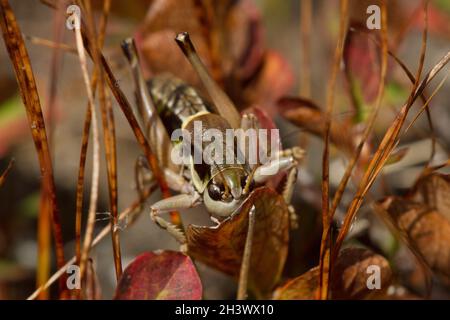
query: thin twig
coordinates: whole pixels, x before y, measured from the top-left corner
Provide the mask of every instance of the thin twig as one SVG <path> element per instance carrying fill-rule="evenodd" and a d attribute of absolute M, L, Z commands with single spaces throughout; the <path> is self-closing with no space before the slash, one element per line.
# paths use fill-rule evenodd
<path fill-rule="evenodd" d="M 248 227 L 245 245 L 243 255 L 239 278 L 238 291 L 237 296 L 237 300 L 245 300 L 247 297 L 248 278 L 249 270 L 251 262 L 251 256 L 253 236 L 254 232 L 255 216 L 255 207 L 253 206 L 249 212 L 249 218 Z"/>
<path fill-rule="evenodd" d="M 13 157 L 9 162 L 7 167 L 3 172 L 0 177 L 0 187 L 2 187 L 6 179 L 12 168 L 15 161 Z"/>
<path fill-rule="evenodd" d="M 380 108 L 384 92 L 387 67 L 387 54 L 388 50 L 387 45 L 387 31 L 386 14 L 387 14 L 385 2 L 383 2 L 381 14 L 382 18 L 381 37 L 381 53 L 382 59 L 380 73 L 380 81 L 377 96 L 375 101 L 375 105 L 368 120 L 367 124 L 360 141 L 357 146 L 341 180 L 334 196 L 330 213 L 330 220 L 332 220 L 336 210 L 341 200 L 346 187 L 355 166 L 360 156 L 362 150 L 371 133 Z"/>
<path fill-rule="evenodd" d="M 128 222 L 125 226 L 125 228 L 129 228 L 136 219 L 137 214 L 142 211 L 142 205 L 145 201 L 153 192 L 157 188 L 157 184 L 153 184 L 144 194 L 144 198 L 142 199 L 139 198 L 132 203 L 129 207 L 122 211 L 119 215 L 119 223 L 122 223 L 124 221 Z M 66 273 L 68 267 L 76 263 L 76 256 L 73 256 L 69 261 L 55 272 L 44 285 L 40 287 L 29 296 L 26 300 L 35 300 L 39 293 L 48 288 L 57 280 Z M 110 233 L 111 229 L 111 222 L 101 230 L 92 242 L 92 248 L 96 246 L 100 241 Z"/>
<path fill-rule="evenodd" d="M 87 65 L 82 36 L 81 34 L 80 27 L 81 22 L 78 20 L 78 26 L 74 27 L 76 44 L 83 76 L 90 106 L 91 114 L 91 119 L 93 135 L 93 143 L 92 176 L 90 196 L 90 201 L 87 224 L 81 255 L 80 266 L 81 275 L 83 275 L 86 267 L 86 263 L 92 243 L 95 221 L 98 196 L 99 175 L 100 165 L 100 151 L 99 132 L 94 98 L 88 74 Z M 77 14 L 73 13 L 71 17 L 79 20 L 80 18 Z"/>
<path fill-rule="evenodd" d="M 103 139 L 104 143 L 107 168 L 108 185 L 110 205 L 111 215 L 113 220 L 112 241 L 114 262 L 116 273 L 116 279 L 118 280 L 122 273 L 121 255 L 120 246 L 119 231 L 115 226 L 117 223 L 118 208 L 117 178 L 117 167 L 116 146 L 114 131 L 114 120 L 112 108 L 108 108 L 106 100 L 105 85 L 105 77 L 103 69 L 101 65 L 100 48 L 97 38 L 97 34 L 92 12 L 90 0 L 85 0 L 84 5 L 86 12 L 88 23 L 87 33 L 92 40 L 93 56 L 93 60 L 99 73 L 99 86 L 98 84 L 101 116 L 103 128 Z M 103 4 L 104 5 L 102 19 L 104 29 L 111 4 L 110 0 L 105 0 Z"/>
<path fill-rule="evenodd" d="M 37 233 L 38 245 L 38 257 L 36 277 L 36 285 L 38 287 L 45 283 L 50 275 L 51 265 L 51 242 L 50 238 L 51 228 L 50 224 L 51 208 L 48 204 L 49 199 L 45 191 L 40 194 L 40 214 L 38 218 L 38 229 Z M 47 101 L 48 111 L 48 115 L 47 120 L 50 155 L 53 161 L 55 146 L 54 139 L 54 127 L 55 129 L 54 113 L 57 91 L 59 70 L 62 64 L 61 59 L 61 53 L 58 46 L 55 46 L 52 52 L 52 56 L 50 65 L 49 88 L 49 92 Z M 54 13 L 53 22 L 54 35 L 55 43 L 60 43 L 63 33 L 60 27 L 64 17 L 60 9 Z M 48 291 L 43 291 L 38 298 L 42 299 L 48 299 Z"/>
<path fill-rule="evenodd" d="M 414 124 L 416 122 L 418 118 L 424 111 L 428 109 L 429 104 L 433 98 L 442 87 L 445 82 L 450 74 L 450 72 L 447 72 L 447 73 L 439 83 L 428 99 L 425 102 L 409 124 L 406 128 L 403 133 L 404 136 Z"/>
<path fill-rule="evenodd" d="M 102 66 L 106 74 L 106 80 L 113 94 L 129 124 L 135 136 L 137 141 L 142 149 L 152 171 L 156 181 L 157 181 L 162 193 L 164 199 L 171 196 L 170 191 L 157 161 L 157 159 L 145 136 L 142 131 L 130 105 L 125 95 L 118 85 L 118 81 L 114 75 L 109 64 L 108 63 L 102 53 L 100 53 Z M 84 46 L 89 55 L 92 57 L 92 45 L 91 40 L 87 37 L 83 27 L 82 26 L 81 31 L 83 38 Z M 178 213 L 176 212 L 171 215 L 172 223 L 179 225 L 181 224 L 181 219 Z M 54 1 L 45 0 L 41 0 L 41 2 L 56 10 L 58 6 Z"/>
<path fill-rule="evenodd" d="M 51 204 L 50 209 L 55 242 L 57 267 L 61 267 L 65 264 L 62 231 L 56 197 L 56 188 L 53 175 L 53 170 L 43 115 L 35 80 L 28 53 L 19 27 L 14 14 L 9 4 L 8 0 L 0 0 L 0 23 L 4 41 L 12 63 L 14 67 L 22 98 L 26 111 L 30 128 L 37 152 L 41 171 L 43 188 L 46 193 Z M 60 278 L 60 292 L 65 291 L 65 278 Z"/>
<path fill-rule="evenodd" d="M 401 109 L 393 123 L 387 131 L 374 156 L 370 162 L 367 170 L 358 188 L 358 190 L 349 207 L 341 230 L 338 235 L 333 253 L 333 257 L 336 257 L 354 218 L 363 201 L 364 197 L 374 182 L 376 178 L 382 169 L 384 164 L 388 158 L 394 147 L 400 131 L 407 115 L 413 103 L 422 92 L 427 85 L 436 75 L 450 60 L 450 50 L 432 69 L 425 77 L 411 94 L 407 102 Z"/>
<path fill-rule="evenodd" d="M 348 0 L 342 0 L 340 6 L 340 24 L 338 40 L 336 45 L 331 76 L 328 83 L 327 94 L 327 101 L 324 138 L 324 147 L 322 161 L 322 214 L 323 230 L 320 255 L 321 257 L 319 264 L 320 271 L 319 282 L 319 298 L 325 301 L 328 297 L 329 267 L 330 263 L 329 258 L 329 253 L 331 245 L 331 240 L 327 235 L 330 228 L 329 209 L 329 151 L 330 139 L 331 115 L 333 111 L 334 99 L 334 95 L 337 77 L 342 58 L 345 36 L 345 32 L 347 23 L 348 9 Z"/>
<path fill-rule="evenodd" d="M 78 176 L 77 180 L 75 226 L 75 248 L 77 265 L 79 264 L 81 259 L 81 233 L 82 213 L 84 193 L 84 182 L 86 159 L 89 140 L 91 121 L 92 116 L 89 101 L 86 108 L 85 119 L 83 129 L 82 141 L 80 153 Z M 102 47 L 104 42 L 104 38 L 107 22 L 107 12 L 104 10 L 100 20 L 99 37 L 98 36 L 99 47 Z M 95 64 L 91 79 L 91 86 L 94 97 L 95 96 L 98 80 L 99 70 Z"/>

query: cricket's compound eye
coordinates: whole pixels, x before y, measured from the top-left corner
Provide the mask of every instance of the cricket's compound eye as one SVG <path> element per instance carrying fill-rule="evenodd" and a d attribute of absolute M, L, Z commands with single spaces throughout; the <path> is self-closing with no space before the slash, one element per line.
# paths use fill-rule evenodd
<path fill-rule="evenodd" d="M 208 187 L 208 192 L 211 199 L 217 201 L 221 200 L 221 189 L 216 184 L 212 183 L 210 183 Z"/>

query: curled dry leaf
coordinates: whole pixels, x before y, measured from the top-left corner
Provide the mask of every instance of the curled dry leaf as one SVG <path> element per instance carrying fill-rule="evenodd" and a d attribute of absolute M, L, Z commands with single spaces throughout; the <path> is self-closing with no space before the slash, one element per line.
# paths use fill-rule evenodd
<path fill-rule="evenodd" d="M 277 289 L 274 293 L 273 298 L 277 300 L 313 300 L 317 295 L 319 288 L 319 267 L 315 267 L 298 277 L 289 281 L 283 286 Z"/>
<path fill-rule="evenodd" d="M 324 134 L 326 121 L 326 115 L 314 102 L 308 99 L 295 97 L 283 97 L 277 101 L 277 107 L 282 116 L 287 120 L 310 133 L 322 138 Z M 342 150 L 350 154 L 352 153 L 357 142 L 354 140 L 355 134 L 349 134 L 353 129 L 349 121 L 344 120 L 340 121 L 333 119 L 330 131 L 330 139 L 332 143 Z M 363 151 L 363 156 L 367 156 Z"/>
<path fill-rule="evenodd" d="M 389 156 L 385 163 L 385 166 L 394 164 L 400 162 L 406 155 L 409 151 L 409 150 L 408 146 L 407 148 L 403 148 L 396 150 L 393 151 Z"/>
<path fill-rule="evenodd" d="M 417 182 L 413 190 L 414 192 L 412 196 L 415 201 L 420 203 L 424 203 L 430 208 L 434 208 L 436 210 L 450 221 L 450 175 L 435 173 L 433 173 L 422 178 Z"/>
<path fill-rule="evenodd" d="M 159 251 L 157 252 L 147 252 L 137 257 L 125 270 L 119 282 L 116 290 L 115 299 L 122 300 L 130 300 L 134 299 L 143 300 L 200 300 L 202 296 L 202 286 L 198 275 L 192 260 L 187 256 L 179 252 L 169 251 Z"/>
<path fill-rule="evenodd" d="M 383 256 L 376 254 L 369 250 L 361 248 L 348 248 L 341 251 L 337 261 L 334 266 L 330 285 L 331 295 L 333 299 L 366 299 L 373 298 L 388 289 L 392 276 L 392 272 L 388 262 Z M 274 298 L 282 300 L 289 299 L 310 300 L 316 298 L 319 287 L 319 268 L 315 267 L 302 275 L 290 281 L 286 284 L 275 291 Z M 370 290 L 367 285 L 368 279 L 371 274 L 367 270 L 370 265 L 378 266 L 380 271 L 380 290 Z"/>
<path fill-rule="evenodd" d="M 431 208 L 426 204 L 413 201 L 409 199 L 391 196 L 383 200 L 378 203 L 389 215 L 397 229 L 401 231 L 407 242 L 414 251 L 419 254 L 434 273 L 442 278 L 445 282 L 449 283 L 450 277 L 450 221 L 439 211 L 435 208 Z"/>
<path fill-rule="evenodd" d="M 255 205 L 255 222 L 248 282 L 250 288 L 256 296 L 263 297 L 268 295 L 280 278 L 287 256 L 289 233 L 289 211 L 281 195 L 266 187 L 262 187 L 253 191 L 242 206 L 239 212 L 224 220 L 219 225 L 212 227 L 190 225 L 187 230 L 188 252 L 193 258 L 234 277 L 238 277 L 244 249 L 249 221 L 248 214 L 251 208 Z"/>
<path fill-rule="evenodd" d="M 387 213 L 394 227 L 401 232 L 402 237 L 417 256 L 438 276 L 442 279 L 444 283 L 450 284 L 450 188 L 450 176 L 438 173 L 431 173 L 420 178 L 415 185 L 405 197 L 389 197 L 379 202 L 376 208 L 380 208 Z"/>
<path fill-rule="evenodd" d="M 388 262 L 384 257 L 369 250 L 362 248 L 348 248 L 341 251 L 338 260 L 334 266 L 331 287 L 332 297 L 335 299 L 367 299 L 379 294 L 388 288 L 392 278 L 392 272 Z M 372 266 L 378 267 L 380 272 L 380 290 L 369 289 L 367 284 L 370 279 L 368 279 L 373 272 L 368 268 Z"/>
<path fill-rule="evenodd" d="M 189 33 L 199 55 L 213 77 L 223 87 L 240 110 L 255 104 L 271 106 L 278 98 L 289 90 L 293 83 L 293 74 L 290 68 L 281 56 L 265 49 L 264 45 L 260 14 L 252 1 L 246 0 L 214 2 L 210 0 L 188 0 L 184 1 L 168 0 L 155 0 L 151 5 L 144 21 L 136 33 L 136 39 L 137 45 L 142 54 L 144 65 L 148 75 L 169 72 L 196 87 L 201 88 L 201 82 L 194 71 L 177 46 L 174 40 L 177 33 L 184 31 Z"/>

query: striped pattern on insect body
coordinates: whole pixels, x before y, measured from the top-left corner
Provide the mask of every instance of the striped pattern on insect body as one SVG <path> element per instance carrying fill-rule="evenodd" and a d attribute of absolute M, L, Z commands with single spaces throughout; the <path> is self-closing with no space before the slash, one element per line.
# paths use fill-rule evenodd
<path fill-rule="evenodd" d="M 250 168 L 246 163 L 240 164 L 235 161 L 231 164 L 227 164 L 225 160 L 229 152 L 233 153 L 232 157 L 237 161 L 235 150 L 230 150 L 223 140 L 221 145 L 215 147 L 224 150 L 222 154 L 223 159 L 212 165 L 204 163 L 193 163 L 193 161 L 184 168 L 187 172 L 186 176 L 191 179 L 189 183 L 194 187 L 196 195 L 192 200 L 201 198 L 210 213 L 213 217 L 219 218 L 228 216 L 234 212 L 242 202 L 242 198 L 252 189 L 253 184 L 246 180 L 251 175 Z M 232 129 L 227 120 L 218 115 L 210 112 L 210 108 L 203 98 L 192 88 L 173 76 L 163 75 L 152 79 L 149 83 L 149 91 L 159 115 L 169 134 L 172 134 L 174 130 L 182 128 L 194 136 L 194 122 L 202 123 L 202 135 L 210 129 L 219 130 L 225 136 L 225 131 Z M 193 143 L 195 139 L 191 137 L 192 147 L 191 155 L 195 153 L 195 149 L 201 147 Z M 201 149 L 207 147 L 206 139 L 202 139 Z"/>

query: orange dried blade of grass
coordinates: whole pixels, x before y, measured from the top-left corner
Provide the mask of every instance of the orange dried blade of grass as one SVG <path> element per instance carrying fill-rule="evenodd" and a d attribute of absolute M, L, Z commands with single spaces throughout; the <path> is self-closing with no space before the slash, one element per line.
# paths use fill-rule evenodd
<path fill-rule="evenodd" d="M 133 38 L 127 38 L 122 43 L 122 50 L 127 59 L 131 69 L 133 77 L 135 89 L 135 94 L 137 102 L 137 107 L 150 147 L 155 153 L 156 157 L 163 168 L 168 168 L 177 171 L 178 169 L 170 160 L 170 155 L 172 148 L 170 138 L 166 131 L 162 122 L 157 113 L 157 111 L 150 96 L 141 68 L 139 56 L 136 45 Z M 184 229 L 181 221 L 178 217 L 178 212 L 170 212 L 171 221 L 177 225 L 180 229 Z M 168 147 L 164 146 L 168 143 Z"/>
<path fill-rule="evenodd" d="M 97 206 L 99 187 L 100 154 L 99 135 L 98 129 L 95 103 L 92 90 L 91 90 L 87 67 L 86 59 L 81 32 L 79 28 L 75 26 L 75 36 L 79 57 L 80 63 L 88 97 L 91 113 L 91 119 L 93 135 L 92 180 L 91 184 L 89 209 L 87 223 L 84 240 L 81 251 L 80 270 L 82 280 L 85 273 L 87 261 L 92 242 L 95 223 L 95 219 Z M 74 13 L 74 18 L 78 19 Z"/>
<path fill-rule="evenodd" d="M 328 236 L 330 227 L 329 208 L 329 147 L 330 141 L 331 115 L 333 110 L 335 89 L 337 76 L 342 59 L 348 12 L 348 0 L 341 0 L 340 7 L 340 24 L 339 35 L 335 50 L 331 77 L 328 83 L 327 94 L 326 120 L 324 138 L 324 146 L 322 162 L 322 217 L 323 231 L 320 251 L 319 270 L 319 299 L 324 300 L 328 299 L 330 262 L 329 256 L 331 244 L 331 238 Z"/>
<path fill-rule="evenodd" d="M 38 230 L 37 234 L 38 248 L 37 267 L 36 278 L 36 288 L 38 288 L 44 284 L 45 284 L 48 279 L 50 274 L 51 252 L 51 243 L 50 239 L 51 229 L 51 209 L 50 202 L 45 191 L 41 188 L 42 191 L 40 197 L 40 213 L 38 221 Z M 40 293 L 38 298 L 42 300 L 48 299 L 49 295 L 48 290 L 45 290 Z"/>
<path fill-rule="evenodd" d="M 101 59 L 102 65 L 106 72 L 108 84 L 132 129 L 139 144 L 143 150 L 146 158 L 162 192 L 163 198 L 167 198 L 171 196 L 169 189 L 159 167 L 157 160 L 144 135 L 134 115 L 129 103 L 121 89 L 117 86 L 118 82 L 104 56 L 101 53 Z M 181 226 L 181 218 L 177 212 L 171 212 L 170 216 L 172 223 L 178 226 Z M 84 45 L 89 54 L 92 55 L 90 40 L 86 37 L 82 27 L 82 30 Z M 54 1 L 46 0 L 41 0 L 41 2 L 55 10 L 58 6 Z"/>
<path fill-rule="evenodd" d="M 384 164 L 393 148 L 395 141 L 406 118 L 408 112 L 414 101 L 421 93 L 426 86 L 443 67 L 447 64 L 450 59 L 450 52 L 448 52 L 431 70 L 422 81 L 415 91 L 411 93 L 412 99 L 408 99 L 408 103 L 403 106 L 393 123 L 389 128 L 384 137 L 379 147 L 371 161 L 367 170 L 358 188 L 358 190 L 350 205 L 345 218 L 343 226 L 336 241 L 335 250 L 332 256 L 336 256 L 350 227 L 354 217 L 362 202 L 365 195 L 382 169 Z"/>
<path fill-rule="evenodd" d="M 422 270 L 425 277 L 425 281 L 426 285 L 427 295 L 431 293 L 432 283 L 432 272 L 429 266 L 422 255 L 420 253 L 418 249 L 412 242 L 408 240 L 408 236 L 401 231 L 396 227 L 395 223 L 391 218 L 387 211 L 383 208 L 377 203 L 373 202 L 372 204 L 375 212 L 384 222 L 392 233 L 402 242 L 407 246 L 414 256 L 419 264 L 419 265 Z"/>
<path fill-rule="evenodd" d="M 170 197 L 171 195 L 161 170 L 157 161 L 157 159 L 143 133 L 127 99 L 120 87 L 116 85 L 118 82 L 104 56 L 101 53 L 101 62 L 107 76 L 107 82 L 114 96 L 131 127 L 136 138 L 143 151 L 153 173 L 158 183 L 164 198 Z M 181 226 L 181 220 L 179 214 L 176 212 L 171 212 L 171 222 L 177 226 Z M 92 53 L 92 46 L 89 39 L 87 38 L 82 29 L 83 38 L 86 49 L 91 56 Z"/>
<path fill-rule="evenodd" d="M 392 149 L 393 142 L 395 138 L 395 133 L 398 131 L 402 124 L 401 118 L 399 115 L 395 120 L 393 124 L 388 130 L 384 137 L 384 138 L 374 156 L 370 162 L 368 167 L 358 187 L 357 192 L 352 201 L 347 211 L 342 228 L 339 233 L 333 250 L 333 261 L 337 256 L 341 246 L 350 227 L 354 217 L 357 211 L 361 205 L 364 197 L 373 182 L 373 177 L 376 176 L 376 172 L 381 170 L 385 152 Z"/>
<path fill-rule="evenodd" d="M 117 160 L 117 150 L 116 137 L 114 113 L 111 98 L 108 91 L 105 91 L 106 95 L 106 120 L 107 127 L 106 131 L 109 131 L 111 146 L 111 186 L 110 188 L 111 192 L 110 198 L 113 205 L 111 210 L 113 218 L 112 235 L 112 239 L 117 280 L 122 276 L 122 263 L 120 247 L 119 229 L 117 227 L 119 223 L 118 216 L 118 203 Z M 104 4 L 104 16 L 106 17 L 111 7 L 111 0 L 105 0 Z"/>
<path fill-rule="evenodd" d="M 431 149 L 429 161 L 427 165 L 430 163 L 434 156 L 436 147 L 436 137 L 434 132 L 434 128 L 430 112 L 427 106 L 426 111 L 428 124 L 431 132 L 432 145 L 432 149 Z M 388 50 L 388 53 L 399 65 L 413 84 L 416 82 L 416 78 L 409 69 L 402 61 L 392 50 Z M 353 27 L 349 30 L 352 32 L 357 32 L 365 34 L 369 39 L 369 40 L 373 41 L 376 45 L 381 46 L 378 40 L 373 37 L 364 29 L 356 29 Z M 427 100 L 424 90 L 420 93 L 420 97 L 424 104 L 425 104 Z"/>
<path fill-rule="evenodd" d="M 111 213 L 113 222 L 112 239 L 113 255 L 116 274 L 116 278 L 119 279 L 122 273 L 122 268 L 120 247 L 119 230 L 114 227 L 117 223 L 118 213 L 117 174 L 117 170 L 116 144 L 114 132 L 114 120 L 112 108 L 107 106 L 104 82 L 104 73 L 101 64 L 101 59 L 99 53 L 100 44 L 98 43 L 95 23 L 91 8 L 90 1 L 85 1 L 86 14 L 88 23 L 86 31 L 92 40 L 93 47 L 93 61 L 99 71 L 99 84 L 98 88 L 99 92 L 100 109 L 103 129 L 103 138 L 105 149 L 105 153 L 107 168 L 108 187 Z M 103 16 L 106 25 L 106 18 L 111 5 L 110 0 L 104 0 Z"/>
<path fill-rule="evenodd" d="M 82 213 L 84 193 L 84 181 L 87 152 L 90 131 L 91 117 L 91 113 L 90 104 L 88 104 L 86 112 L 83 130 L 80 156 L 77 182 L 76 195 L 76 202 L 75 235 L 75 245 L 76 261 L 78 265 L 81 260 L 81 235 Z M 95 90 L 96 77 L 94 72 L 91 82 L 91 87 Z"/>
<path fill-rule="evenodd" d="M 86 160 L 91 121 L 91 111 L 88 103 L 87 105 L 83 130 L 81 149 L 80 154 L 78 175 L 77 182 L 76 198 L 75 239 L 75 248 L 77 264 L 79 264 L 81 257 L 81 231 L 82 213 L 84 193 L 84 181 Z M 105 3 L 100 22 L 98 42 L 101 48 L 103 45 L 107 22 L 108 10 L 105 9 L 106 3 Z M 92 91 L 95 97 L 98 79 L 98 70 L 95 64 L 91 79 L 91 84 Z"/>
<path fill-rule="evenodd" d="M 427 164 L 426 167 L 428 167 L 434 157 L 435 152 L 436 148 L 436 136 L 434 131 L 434 127 L 430 111 L 428 105 L 426 108 L 426 112 L 428 124 L 431 134 L 432 146 L 429 159 Z M 387 51 L 401 67 L 407 75 L 411 82 L 415 84 L 416 80 L 414 76 L 406 66 L 395 54 L 390 51 Z M 420 97 L 424 104 L 426 104 L 427 99 L 425 94 L 423 91 L 420 95 Z"/>
<path fill-rule="evenodd" d="M 2 187 L 4 183 L 12 168 L 15 161 L 14 158 L 10 160 L 7 167 L 3 172 L 0 177 L 0 187 Z"/>
<path fill-rule="evenodd" d="M 428 167 L 434 157 L 436 149 L 436 136 L 434 131 L 434 127 L 430 111 L 428 105 L 426 108 L 426 112 L 428 125 L 430 129 L 431 134 L 432 146 L 430 153 L 430 156 L 427 165 L 424 167 Z M 389 51 L 388 52 L 401 67 L 407 75 L 411 82 L 414 83 L 417 81 L 414 76 L 406 66 L 393 52 Z M 424 92 L 420 93 L 420 97 L 424 104 L 426 104 L 427 99 Z"/>
<path fill-rule="evenodd" d="M 139 56 L 135 42 L 133 38 L 127 38 L 122 43 L 122 49 L 127 59 L 131 69 L 133 77 L 135 90 L 135 94 L 137 98 L 138 111 L 140 116 L 151 148 L 157 151 L 156 155 L 163 166 L 170 166 L 171 165 L 166 156 L 166 154 L 170 154 L 172 148 L 170 138 L 162 122 L 157 113 L 157 111 L 150 96 L 141 67 Z M 164 153 L 161 151 L 161 143 L 165 144 L 169 142 L 169 146 L 163 146 L 169 151 Z M 171 168 L 176 171 L 178 168 Z"/>
<path fill-rule="evenodd" d="M 450 158 L 444 162 L 437 165 L 426 168 L 422 174 L 422 176 L 424 176 L 430 174 L 435 171 L 445 167 L 450 166 Z"/>
<path fill-rule="evenodd" d="M 55 241 L 57 266 L 60 268 L 65 264 L 63 245 L 62 233 L 59 214 L 56 199 L 56 189 L 54 181 L 52 165 L 42 111 L 34 77 L 28 54 L 18 25 L 13 12 L 7 0 L 0 0 L 0 23 L 5 43 L 12 63 L 14 67 L 22 98 L 26 111 L 32 135 L 38 155 L 42 177 L 43 187 L 49 198 L 51 203 L 51 213 L 53 230 Z M 60 290 L 63 291 L 65 287 L 65 281 L 63 276 L 60 280 Z"/>
<path fill-rule="evenodd" d="M 41 214 L 39 215 L 37 236 L 38 240 L 38 260 L 36 276 L 36 286 L 39 287 L 46 282 L 50 275 L 51 253 L 51 227 L 50 225 L 51 209 L 48 203 L 49 200 L 45 192 L 41 192 L 40 207 Z M 51 59 L 49 77 L 50 88 L 47 101 L 48 111 L 47 125 L 48 129 L 48 135 L 50 155 L 53 159 L 55 145 L 53 140 L 54 134 L 54 114 L 59 70 L 61 65 L 61 56 L 59 47 L 55 46 L 53 50 Z M 62 28 L 59 27 L 63 21 L 64 15 L 58 9 L 53 16 L 53 26 L 55 43 L 60 43 L 62 36 Z M 48 299 L 48 291 L 43 291 L 39 296 L 40 299 Z"/>
<path fill-rule="evenodd" d="M 113 220 L 111 233 L 113 246 L 113 251 L 116 274 L 117 281 L 121 277 L 122 273 L 122 262 L 120 244 L 119 230 L 117 227 L 119 223 L 118 216 L 118 193 L 117 170 L 117 149 L 116 144 L 115 123 L 113 111 L 112 106 L 111 97 L 106 90 L 106 102 L 107 122 L 108 128 L 106 129 L 110 131 L 111 143 L 111 184 L 110 188 L 111 192 L 110 197 L 113 204 L 111 207 L 112 216 Z"/>
<path fill-rule="evenodd" d="M 427 107 L 426 110 L 427 119 L 431 134 L 432 146 L 429 159 L 427 164 L 425 168 L 428 167 L 434 156 L 436 148 L 436 137 L 429 107 Z M 392 50 L 388 50 L 388 54 L 399 64 L 402 69 L 406 74 L 413 84 L 416 82 L 416 79 L 405 64 L 401 60 Z M 375 43 L 375 44 L 380 45 L 380 43 L 369 34 L 368 34 L 367 30 L 363 29 L 358 29 L 352 28 L 351 32 L 352 31 L 358 31 L 356 32 L 367 34 L 369 39 Z M 420 97 L 425 105 L 427 99 L 423 90 L 420 95 Z M 424 19 L 427 21 L 428 17 L 427 11 L 425 11 Z M 425 33 L 426 30 L 424 29 L 423 37 L 428 37 Z M 420 4 L 418 8 L 420 10 Z M 427 5 L 427 3 L 424 4 Z M 427 25 L 427 23 L 424 24 Z"/>
<path fill-rule="evenodd" d="M 420 115 L 426 110 L 428 110 L 429 104 L 433 98 L 442 87 L 445 82 L 450 74 L 450 72 L 447 72 L 447 73 L 437 86 L 425 103 L 423 104 L 421 108 L 414 117 L 413 119 L 405 130 L 404 129 L 403 135 L 407 133 L 417 120 Z"/>
<path fill-rule="evenodd" d="M 332 205 L 330 212 L 330 224 L 341 200 L 348 182 L 352 174 L 354 168 L 361 154 L 361 152 L 373 128 L 377 116 L 381 106 L 381 103 L 384 92 L 387 67 L 387 40 L 386 5 L 384 1 L 382 4 L 382 26 L 381 30 L 382 40 L 381 46 L 382 54 L 382 59 L 380 73 L 380 82 L 374 108 L 372 111 L 365 129 L 362 136 L 361 140 L 358 144 L 355 151 L 352 156 L 348 165 L 340 182 L 333 198 Z"/>
<path fill-rule="evenodd" d="M 145 191 L 143 199 L 138 198 L 128 207 L 119 214 L 119 221 L 127 220 L 131 215 L 130 223 L 125 226 L 129 227 L 135 219 L 133 219 L 133 214 L 135 215 L 137 210 L 141 208 L 145 201 L 156 189 L 157 185 L 155 184 Z M 69 266 L 73 265 L 76 261 L 76 256 L 73 256 L 65 265 L 57 270 L 49 279 L 44 285 L 40 287 L 29 296 L 26 300 L 34 300 L 42 290 L 46 290 L 48 288 L 57 280 L 65 274 Z M 106 236 L 110 233 L 111 229 L 111 222 L 106 226 L 99 232 L 95 238 L 92 243 L 92 247 L 94 247 Z"/>

